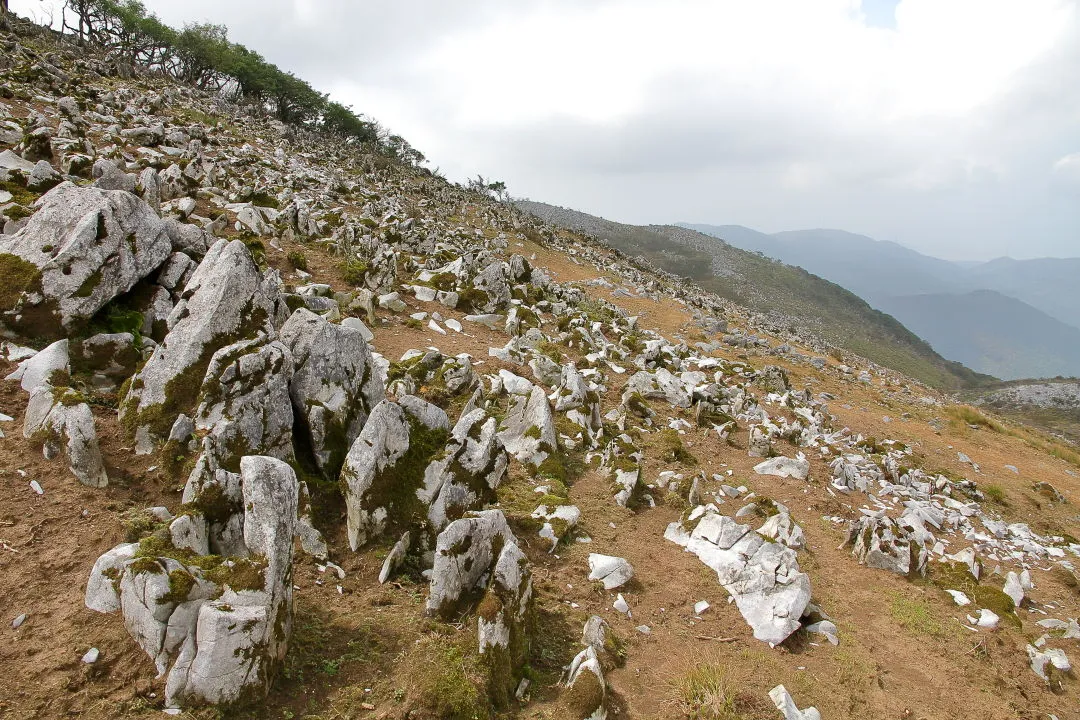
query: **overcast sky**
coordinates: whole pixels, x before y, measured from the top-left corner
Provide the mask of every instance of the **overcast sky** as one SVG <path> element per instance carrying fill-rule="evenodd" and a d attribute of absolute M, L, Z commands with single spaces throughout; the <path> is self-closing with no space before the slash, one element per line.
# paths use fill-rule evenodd
<path fill-rule="evenodd" d="M 198 20 L 227 24 L 231 37 L 407 138 L 453 181 L 480 174 L 505 181 L 511 193 L 631 223 L 695 222 L 745 225 L 765 232 L 826 226 L 860 232 L 948 259 L 1080 255 L 1080 0 L 412 0 L 387 2 L 338 0 L 144 0 L 147 7 L 174 26 Z M 17 13 L 43 6 L 41 0 L 10 0 Z"/>

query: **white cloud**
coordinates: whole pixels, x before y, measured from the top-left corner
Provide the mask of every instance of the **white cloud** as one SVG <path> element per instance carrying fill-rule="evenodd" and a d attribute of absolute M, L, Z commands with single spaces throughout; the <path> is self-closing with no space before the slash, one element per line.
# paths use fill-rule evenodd
<path fill-rule="evenodd" d="M 1072 245 L 1080 234 L 1080 203 L 1051 187 L 1055 161 L 1075 150 L 1075 128 L 1080 111 L 1080 0 L 899 0 L 893 28 L 868 27 L 859 0 L 545 0 L 447 2 L 440 0 L 358 3 L 341 0 L 145 0 L 170 23 L 207 19 L 228 24 L 233 37 L 403 134 L 455 180 L 480 173 L 506 180 L 512 192 L 634 222 L 694 221 L 744 224 L 766 230 L 835 226 L 955 257 L 987 257 L 1006 251 L 1016 235 L 1034 236 L 1024 247 L 1029 254 L 1078 254 Z M 1039 216 L 1039 233 L 1030 233 L 1033 214 Z M 38 2 L 12 0 L 13 9 Z"/>
<path fill-rule="evenodd" d="M 1054 172 L 1059 176 L 1067 179 L 1080 181 L 1080 152 L 1076 152 L 1062 157 L 1055 162 L 1053 168 Z"/>

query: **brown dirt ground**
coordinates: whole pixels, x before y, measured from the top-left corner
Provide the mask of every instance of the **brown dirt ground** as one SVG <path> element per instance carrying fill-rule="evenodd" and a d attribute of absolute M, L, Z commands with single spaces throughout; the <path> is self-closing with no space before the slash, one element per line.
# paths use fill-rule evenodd
<path fill-rule="evenodd" d="M 523 538 L 533 562 L 543 634 L 532 701 L 516 712 L 517 717 L 552 718 L 557 715 L 557 669 L 571 659 L 583 621 L 594 612 L 606 618 L 628 643 L 628 663 L 609 675 L 617 718 L 681 718 L 678 685 L 692 668 L 717 663 L 740 690 L 760 698 L 775 684 L 785 684 L 801 706 L 816 705 L 827 719 L 974 718 L 985 720 L 1056 717 L 1079 720 L 1076 682 L 1067 678 L 1062 695 L 1051 694 L 1027 667 L 1024 644 L 1040 634 L 1033 621 L 1045 616 L 1021 610 L 1022 627 L 975 634 L 959 625 L 963 615 L 935 586 L 858 566 L 841 544 L 842 532 L 821 515 L 853 516 L 859 499 L 829 496 L 827 465 L 814 455 L 809 483 L 754 476 L 743 433 L 736 434 L 733 445 L 694 429 L 683 438 L 699 467 L 669 466 L 685 474 L 733 472 L 728 484 L 743 485 L 788 505 L 809 539 L 799 561 L 810 575 L 815 599 L 840 627 L 839 648 L 799 634 L 775 650 L 757 642 L 709 569 L 661 536 L 684 508 L 680 498 L 657 496 L 657 508 L 634 513 L 614 505 L 608 481 L 590 469 L 572 487 L 571 498 L 583 511 L 583 529 L 593 540 L 559 548 L 549 556 L 534 538 Z M 0 450 L 0 718 L 138 717 L 158 710 L 163 689 L 149 660 L 130 640 L 119 616 L 101 616 L 84 609 L 81 594 L 96 556 L 123 539 L 122 514 L 129 509 L 162 504 L 176 509 L 180 480 L 147 469 L 155 462 L 125 452 L 113 410 L 96 408 L 98 431 L 114 483 L 102 491 L 80 487 L 58 461 L 48 462 L 20 434 L 26 395 L 13 383 L 0 383 L 0 411 L 13 416 Z M 327 526 L 332 556 L 347 572 L 340 583 L 305 559 L 298 561 L 295 636 L 288 669 L 269 700 L 246 717 L 397 718 L 410 704 L 415 683 L 408 660 L 422 638 L 438 634 L 469 643 L 472 625 L 440 626 L 422 618 L 424 586 L 406 577 L 380 588 L 375 581 L 386 547 L 349 553 L 340 521 Z M 1076 468 L 1003 434 L 946 425 L 939 434 L 927 424 L 943 410 L 917 405 L 918 387 L 908 401 L 842 377 L 750 353 L 750 363 L 785 365 L 794 383 L 839 396 L 829 407 L 841 423 L 867 435 L 903 440 L 919 452 L 927 469 L 944 469 L 1002 487 L 1008 502 L 999 513 L 1043 532 L 1080 534 L 1076 505 L 1052 506 L 1031 490 L 1032 481 L 1048 480 L 1074 502 L 1080 497 Z M 375 347 L 393 361 L 409 348 L 434 346 L 446 353 L 470 352 L 488 373 L 501 366 L 487 356 L 488 347 L 505 345 L 506 335 L 467 323 L 465 335 L 407 328 L 399 317 L 379 310 Z M 634 613 L 631 620 L 612 610 L 613 595 L 586 581 L 588 552 L 627 557 L 637 570 L 636 581 L 623 592 Z M 668 336 L 689 332 L 690 315 L 677 301 L 611 297 L 605 296 Z M 560 281 L 583 282 L 608 273 L 532 243 L 509 249 L 532 257 Z M 1041 571 L 1035 571 L 1037 605 L 1055 602 L 1052 617 L 1080 616 L 1080 596 Z M 902 627 L 894 608 L 897 599 L 921 604 L 932 622 L 922 629 Z M 341 286 L 334 262 L 310 246 L 303 246 L 315 277 Z M 643 436 L 647 481 L 669 465 L 657 461 L 650 434 Z M 405 297 L 411 307 L 460 319 L 464 314 Z M 87 667 L 78 658 L 92 645 L 102 650 L 102 661 Z M 962 450 L 983 467 L 978 477 L 955 459 Z M 680 413 L 655 405 L 660 426 Z M 284 268 L 284 252 L 266 248 L 270 263 Z M 695 619 L 693 604 L 705 598 L 713 607 Z M 605 399 L 605 410 L 618 400 L 618 377 Z M 23 612 L 31 617 L 16 631 L 9 621 Z M 43 497 L 29 490 L 30 478 L 43 484 Z M 741 503 L 729 501 L 722 510 L 734 512 Z M 1018 476 L 1003 468 L 1007 463 L 1021 468 Z M 14 366 L 0 361 L 3 375 Z M 649 636 L 634 628 L 649 625 Z"/>

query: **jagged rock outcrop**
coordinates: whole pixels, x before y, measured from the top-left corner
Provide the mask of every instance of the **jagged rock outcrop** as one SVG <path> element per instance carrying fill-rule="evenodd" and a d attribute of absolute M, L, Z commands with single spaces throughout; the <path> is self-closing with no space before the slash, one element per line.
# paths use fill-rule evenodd
<path fill-rule="evenodd" d="M 169 318 L 169 332 L 131 382 L 120 408 L 120 418 L 126 429 L 135 437 L 138 451 L 148 452 L 165 438 L 178 414 L 192 412 L 203 377 L 215 353 L 223 348 L 262 333 L 267 339 L 275 336 L 274 323 L 281 308 L 277 276 L 264 277 L 255 264 L 247 247 L 240 241 L 220 240 L 209 250 L 189 281 L 178 303 Z"/>
<path fill-rule="evenodd" d="M 241 457 L 257 453 L 288 461 L 294 458 L 292 441 L 293 413 L 289 392 L 293 371 L 293 358 L 288 348 L 279 341 L 265 342 L 264 337 L 233 343 L 215 352 L 205 373 L 194 418 L 195 429 L 202 434 L 204 447 L 214 454 L 216 466 L 235 468 Z"/>
<path fill-rule="evenodd" d="M 281 328 L 280 339 L 290 349 L 295 366 L 289 390 L 295 412 L 307 434 L 307 439 L 316 463 L 327 478 L 336 478 L 347 453 L 362 429 L 372 409 L 384 399 L 384 383 L 362 332 L 356 329 L 327 322 L 324 318 L 308 310 L 302 308 L 297 310 Z"/>
<path fill-rule="evenodd" d="M 928 556 L 926 548 L 914 540 L 908 530 L 887 516 L 882 515 L 873 517 L 864 516 L 850 523 L 845 544 L 853 545 L 853 554 L 861 563 L 871 567 L 887 570 L 904 576 L 915 572 L 924 573 Z"/>
<path fill-rule="evenodd" d="M 538 386 L 533 386 L 527 394 L 512 394 L 511 405 L 504 422 L 504 428 L 499 432 L 499 436 L 509 452 L 519 461 L 534 468 L 540 468 L 546 459 L 557 451 L 557 437 L 551 408 L 544 390 Z"/>
<path fill-rule="evenodd" d="M 507 453 L 496 432 L 497 422 L 482 409 L 474 409 L 461 417 L 452 430 L 443 455 L 430 464 L 424 471 L 423 486 L 417 493 L 421 501 L 428 505 L 427 517 L 432 531 L 439 532 L 450 522 L 459 519 L 466 511 L 477 509 L 484 504 L 495 500 L 495 491 L 505 477 L 508 463 Z"/>
<path fill-rule="evenodd" d="M 37 203 L 38 208 L 27 225 L 12 236 L 0 236 L 0 261 L 4 266 L 3 277 L 14 286 L 5 289 L 5 295 L 18 296 L 10 307 L 0 307 L 0 322 L 19 333 L 38 338 L 56 338 L 86 322 L 110 301 L 132 289 L 138 281 L 152 274 L 170 254 L 171 244 L 161 220 L 147 204 L 130 193 L 78 187 L 67 181 L 42 196 Z"/>
<path fill-rule="evenodd" d="M 505 706 L 517 686 L 528 658 L 533 628 L 532 606 L 533 592 L 529 564 L 500 510 L 487 510 L 469 514 L 449 524 L 438 536 L 426 609 L 427 613 L 450 621 L 476 608 L 480 651 L 490 671 L 489 689 L 497 707 Z"/>
<path fill-rule="evenodd" d="M 684 522 L 672 522 L 664 533 L 666 538 L 698 556 L 701 561 L 716 571 L 721 585 L 732 595 L 738 608 L 754 632 L 754 637 L 773 645 L 781 643 L 798 628 L 811 597 L 809 577 L 800 571 L 795 552 L 781 544 L 769 542 L 750 529 L 719 513 L 713 505 L 695 507 Z"/>
<path fill-rule="evenodd" d="M 85 606 L 99 612 L 121 611 L 130 634 L 166 676 L 166 704 L 171 707 L 211 704 L 224 706 L 264 697 L 284 659 L 291 633 L 293 541 L 296 529 L 298 482 L 292 468 L 273 457 L 249 456 L 240 461 L 243 554 L 233 557 L 205 556 L 190 565 L 178 559 L 190 557 L 174 546 L 166 529 L 139 543 L 119 545 L 98 559 L 87 585 Z"/>
<path fill-rule="evenodd" d="M 376 405 L 345 458 L 340 480 L 345 496 L 350 547 L 355 550 L 385 532 L 396 533 L 427 517 L 427 510 L 417 493 L 424 485 L 425 470 L 433 458 L 445 448 L 450 423 L 444 411 L 414 396 L 405 396 L 395 401 L 385 400 Z"/>

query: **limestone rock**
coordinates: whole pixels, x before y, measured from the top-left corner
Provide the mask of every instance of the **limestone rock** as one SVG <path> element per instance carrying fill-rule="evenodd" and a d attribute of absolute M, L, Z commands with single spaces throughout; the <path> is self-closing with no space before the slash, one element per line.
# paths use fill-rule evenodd
<path fill-rule="evenodd" d="M 774 457 L 755 466 L 754 471 L 760 475 L 770 475 L 780 477 L 793 477 L 800 480 L 806 480 L 810 470 L 810 465 L 809 461 L 801 457 L 797 459 L 782 457 Z"/>
<path fill-rule="evenodd" d="M 89 405 L 76 393 L 69 388 L 54 388 L 49 385 L 40 385 L 33 390 L 24 421 L 24 437 L 43 441 L 45 458 L 50 459 L 63 451 L 71 472 L 81 484 L 98 488 L 107 486 L 109 480 L 97 439 L 93 415 Z"/>
<path fill-rule="evenodd" d="M 769 696 L 778 710 L 783 714 L 785 720 L 822 720 L 819 711 L 813 707 L 809 707 L 803 710 L 799 709 L 790 694 L 782 684 L 769 691 Z"/>
<path fill-rule="evenodd" d="M 497 707 L 504 707 L 515 691 L 529 658 L 533 627 L 533 588 L 528 560 L 512 539 L 502 547 L 492 571 L 492 579 L 479 606 L 478 627 L 479 653 L 486 657 L 490 672 L 489 692 Z"/>
<path fill-rule="evenodd" d="M 291 631 L 293 539 L 296 531 L 298 483 L 293 469 L 278 459 L 251 455 L 240 462 L 242 550 L 245 557 L 207 558 L 207 562 L 187 567 L 174 558 L 139 556 L 145 543 L 118 546 L 98 559 L 87 586 L 86 607 L 101 612 L 122 611 L 127 630 L 166 676 L 165 695 L 166 706 L 226 705 L 264 698 L 284 659 Z M 173 521 L 173 530 L 182 535 L 176 523 L 189 515 L 182 515 Z"/>
<path fill-rule="evenodd" d="M 504 422 L 505 428 L 498 434 L 508 451 L 521 462 L 538 468 L 544 461 L 557 450 L 557 439 L 552 412 L 544 390 L 535 385 L 529 394 L 512 396 L 510 409 Z"/>
<path fill-rule="evenodd" d="M 292 433 L 293 415 L 289 394 L 289 386 L 293 371 L 292 354 L 279 340 L 266 343 L 259 339 L 239 341 L 214 352 L 205 374 L 194 419 L 196 430 L 204 433 L 204 446 L 211 446 L 218 464 L 224 466 L 235 465 L 243 455 L 262 454 L 288 461 L 293 459 Z"/>
<path fill-rule="evenodd" d="M 341 483 L 345 492 L 349 544 L 354 550 L 385 532 L 408 528 L 414 520 L 414 515 L 426 516 L 426 509 L 416 493 L 423 486 L 425 470 L 435 455 L 444 449 L 449 423 L 447 416 L 441 409 L 412 396 L 405 396 L 397 402 L 385 400 L 376 405 L 362 430 L 348 452 L 341 473 Z"/>
<path fill-rule="evenodd" d="M 767 365 L 759 372 L 755 381 L 765 392 L 781 394 L 787 392 L 790 388 L 787 373 L 780 367 L 773 365 Z"/>
<path fill-rule="evenodd" d="M 154 272 L 168 256 L 171 246 L 162 222 L 147 204 L 130 193 L 78 187 L 65 181 L 37 201 L 38 209 L 25 227 L 12 236 L 0 236 L 0 257 L 9 256 L 4 262 L 20 264 L 20 294 L 13 307 L 0 308 L 0 320 L 15 331 L 39 337 L 53 338 L 86 322 L 111 300 L 128 291 L 139 281 Z"/>
<path fill-rule="evenodd" d="M 432 530 L 439 532 L 450 522 L 459 518 L 468 510 L 478 509 L 485 503 L 495 501 L 495 492 L 505 476 L 508 463 L 507 455 L 502 442 L 496 434 L 497 421 L 480 408 L 463 415 L 452 430 L 443 455 L 428 466 L 424 473 L 423 487 L 416 492 L 420 500 L 428 505 L 427 516 Z"/>
<path fill-rule="evenodd" d="M 55 371 L 70 372 L 70 363 L 69 342 L 66 338 L 55 342 L 20 363 L 17 369 L 6 377 L 5 380 L 19 381 L 23 390 L 29 392 L 40 386 L 51 384 L 51 377 Z"/>
<path fill-rule="evenodd" d="M 500 509 L 471 513 L 449 524 L 438 536 L 426 609 L 428 614 L 450 619 L 459 615 L 470 600 L 475 600 L 479 584 L 491 571 L 503 548 L 517 542 Z"/>
<path fill-rule="evenodd" d="M 289 388 L 294 410 L 307 434 L 317 465 L 327 478 L 336 478 L 346 455 L 366 422 L 370 412 L 384 397 L 382 377 L 375 367 L 373 357 L 362 332 L 342 325 L 336 325 L 305 309 L 298 309 L 281 328 L 280 340 L 289 347 L 295 364 L 295 370 Z"/>
<path fill-rule="evenodd" d="M 794 550 L 800 550 L 805 544 L 805 536 L 802 529 L 791 517 L 787 512 L 781 512 L 770 517 L 757 532 L 768 539 L 774 540 Z"/>
<path fill-rule="evenodd" d="M 628 561 L 623 558 L 594 553 L 590 553 L 588 560 L 590 570 L 589 579 L 602 581 L 605 590 L 610 590 L 622 587 L 634 577 L 634 570 Z"/>
<path fill-rule="evenodd" d="M 905 575 L 915 572 L 924 573 L 928 555 L 925 547 L 921 546 L 913 540 L 909 531 L 888 517 L 871 517 L 863 516 L 849 525 L 846 544 L 853 544 L 853 553 L 861 564 Z"/>
<path fill-rule="evenodd" d="M 781 643 L 798 628 L 811 596 L 809 577 L 800 571 L 795 551 L 778 544 L 766 541 L 759 535 L 719 514 L 714 506 L 700 506 L 690 513 L 685 522 L 673 522 L 668 527 L 664 537 L 698 556 L 701 561 L 717 572 L 719 582 L 733 597 L 738 608 L 754 632 L 754 637 L 773 645 Z"/>
<path fill-rule="evenodd" d="M 165 436 L 180 412 L 192 414 L 198 390 L 212 358 L 217 351 L 240 340 L 254 337 L 260 332 L 268 338 L 275 335 L 273 323 L 277 310 L 271 282 L 259 272 L 247 248 L 242 242 L 221 240 L 212 247 L 192 276 L 169 320 L 169 333 L 134 378 L 120 408 L 120 419 L 133 433 L 147 451 Z"/>
<path fill-rule="evenodd" d="M 607 716 L 606 706 L 607 698 L 607 689 L 602 667 L 594 646 L 588 646 L 573 659 L 569 668 L 565 689 L 560 697 L 560 704 L 566 709 L 567 717 L 583 720 L 605 720 Z"/>

